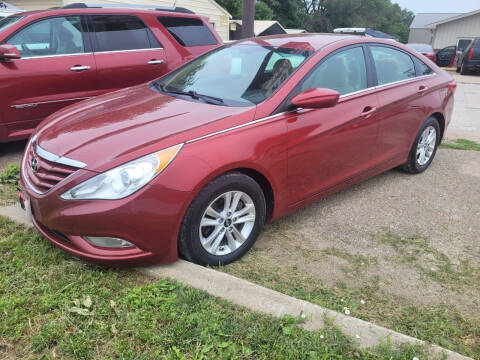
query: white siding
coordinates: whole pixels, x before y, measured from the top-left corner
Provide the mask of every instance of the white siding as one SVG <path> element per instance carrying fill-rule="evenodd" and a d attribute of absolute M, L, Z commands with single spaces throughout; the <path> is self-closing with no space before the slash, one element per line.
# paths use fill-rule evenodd
<path fill-rule="evenodd" d="M 480 14 L 476 14 L 467 17 L 442 24 L 438 25 L 436 28 L 434 37 L 433 46 L 436 49 L 441 49 L 448 46 L 452 45 L 456 45 L 458 37 L 480 37 Z"/>
<path fill-rule="evenodd" d="M 126 0 L 63 0 L 65 4 L 78 2 L 93 3 L 125 3 L 150 5 L 150 4 L 158 6 L 173 6 L 184 7 L 192 11 L 201 16 L 209 17 L 209 22 L 214 24 L 214 27 L 217 32 L 224 41 L 229 39 L 229 13 L 211 0 L 132 0 L 124 1 Z"/>
<path fill-rule="evenodd" d="M 432 45 L 433 36 L 433 32 L 429 29 L 423 29 L 411 28 L 409 34 L 408 43 L 428 44 Z"/>
<path fill-rule="evenodd" d="M 9 0 L 7 2 L 23 10 L 41 10 L 53 7 L 58 7 L 62 6 L 62 0 Z"/>

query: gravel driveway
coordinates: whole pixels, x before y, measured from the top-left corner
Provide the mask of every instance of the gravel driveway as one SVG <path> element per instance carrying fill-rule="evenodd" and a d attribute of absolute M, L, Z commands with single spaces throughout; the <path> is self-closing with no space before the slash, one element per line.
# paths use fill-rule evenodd
<path fill-rule="evenodd" d="M 285 270 L 293 268 L 320 280 L 331 287 L 343 282 L 352 287 L 368 286 L 374 280 L 382 291 L 402 298 L 412 305 L 453 304 L 480 317 L 480 181 L 480 152 L 440 149 L 430 168 L 421 175 L 409 175 L 397 170 L 393 170 L 324 199 L 270 225 L 255 244 L 257 262 L 274 266 Z"/>

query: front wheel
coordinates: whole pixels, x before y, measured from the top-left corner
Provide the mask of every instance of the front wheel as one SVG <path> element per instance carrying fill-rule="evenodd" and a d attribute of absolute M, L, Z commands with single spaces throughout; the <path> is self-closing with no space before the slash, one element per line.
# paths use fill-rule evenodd
<path fill-rule="evenodd" d="M 402 167 L 403 170 L 413 174 L 420 173 L 426 170 L 433 160 L 437 150 L 440 140 L 440 129 L 438 121 L 435 117 L 428 118 L 419 131 L 416 137 L 409 154 L 408 160 Z"/>
<path fill-rule="evenodd" d="M 248 176 L 237 172 L 233 172 L 221 176 L 206 185 L 194 200 L 187 211 L 183 220 L 179 236 L 179 252 L 186 259 L 202 265 L 224 265 L 241 258 L 250 248 L 256 240 L 264 224 L 266 215 L 266 206 L 265 197 L 261 188 L 255 180 Z"/>

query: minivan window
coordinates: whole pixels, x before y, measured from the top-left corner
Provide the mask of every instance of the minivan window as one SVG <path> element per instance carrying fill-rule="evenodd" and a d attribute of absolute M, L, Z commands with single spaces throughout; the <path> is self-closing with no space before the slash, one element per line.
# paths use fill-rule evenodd
<path fill-rule="evenodd" d="M 20 16 L 7 16 L 9 17 L 4 17 L 0 19 L 0 32 L 14 24 L 23 18 Z"/>
<path fill-rule="evenodd" d="M 126 15 L 91 15 L 91 19 L 95 33 L 96 45 L 96 51 L 116 51 L 142 49 L 147 49 L 151 47 L 146 26 L 140 19 L 134 16 Z"/>
<path fill-rule="evenodd" d="M 362 47 L 353 48 L 341 51 L 328 58 L 307 75 L 301 87 L 302 91 L 314 88 L 327 88 L 338 91 L 342 95 L 362 90 L 367 88 L 367 77 L 365 59 L 364 53 Z"/>
<path fill-rule="evenodd" d="M 189 47 L 190 46 L 195 46 L 216 45 L 217 41 L 206 25 L 199 19 L 193 18 L 171 17 L 158 17 L 159 21 L 176 40 L 183 46 Z"/>
<path fill-rule="evenodd" d="M 9 44 L 16 46 L 23 58 L 84 53 L 83 30 L 80 16 L 66 16 L 64 17 L 57 17 L 41 20 L 33 23 L 23 28 L 6 41 Z"/>
<path fill-rule="evenodd" d="M 375 63 L 378 85 L 383 85 L 415 77 L 416 73 L 414 64 L 410 56 L 399 50 L 384 46 L 374 46 L 370 46 L 373 57 Z"/>

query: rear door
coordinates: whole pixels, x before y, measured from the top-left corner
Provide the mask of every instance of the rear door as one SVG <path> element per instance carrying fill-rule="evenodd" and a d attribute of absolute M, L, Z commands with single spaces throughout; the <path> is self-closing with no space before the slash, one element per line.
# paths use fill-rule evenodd
<path fill-rule="evenodd" d="M 0 63 L 1 82 L 0 86 L 1 110 L 3 114 L 4 134 L 1 136 L 11 140 L 28 135 L 42 119 L 61 108 L 83 99 L 96 95 L 97 89 L 95 60 L 86 34 L 84 18 L 78 15 L 58 16 L 39 20 L 25 26 L 7 38 L 4 42 L 16 46 L 21 54 L 21 59 Z"/>
<path fill-rule="evenodd" d="M 165 51 L 151 31 L 139 17 L 132 15 L 122 15 L 88 15 L 91 36 L 94 47 L 94 53 L 97 66 L 99 87 L 102 92 L 106 92 L 147 82 L 164 74 L 166 70 L 166 60 Z"/>
<path fill-rule="evenodd" d="M 405 160 L 418 129 L 427 118 L 430 110 L 426 106 L 428 100 L 423 97 L 436 95 L 430 92 L 430 78 L 434 73 L 429 67 L 418 59 L 398 48 L 392 46 L 377 44 L 369 45 L 376 71 L 379 107 L 378 112 L 380 117 L 377 153 L 381 161 L 391 161 L 395 163 Z"/>

